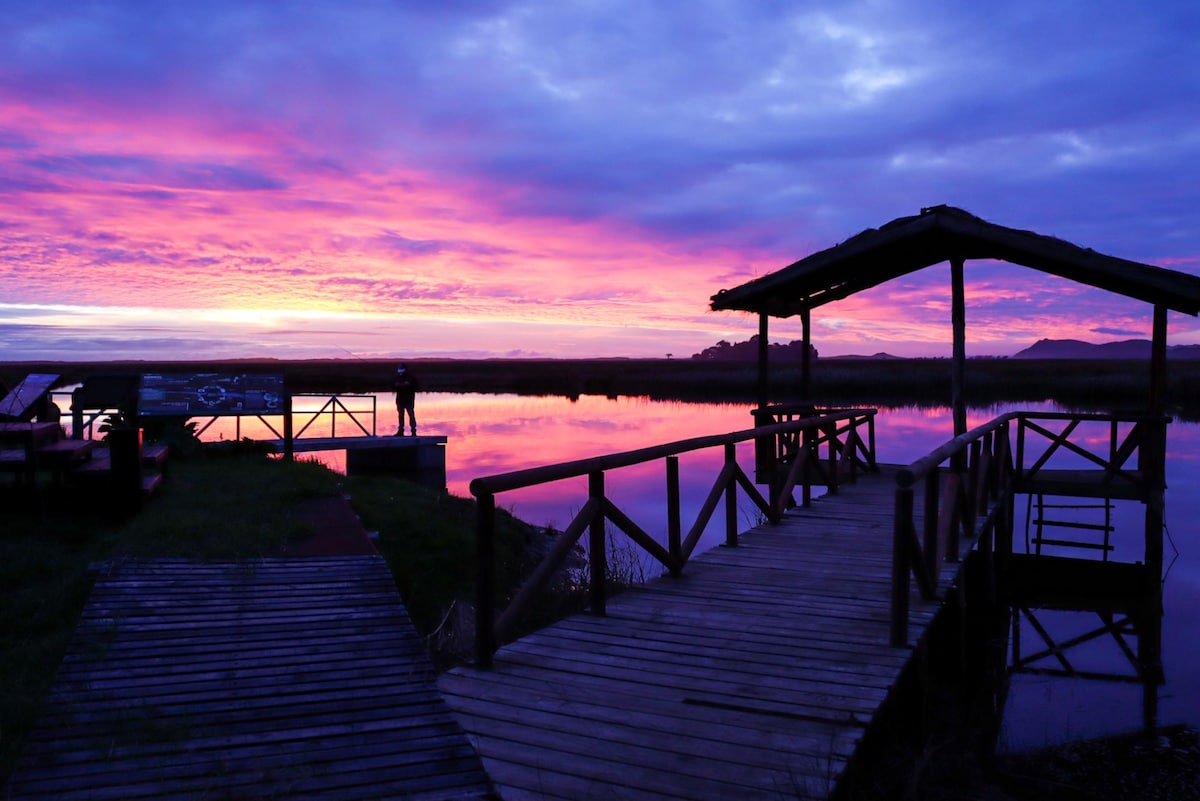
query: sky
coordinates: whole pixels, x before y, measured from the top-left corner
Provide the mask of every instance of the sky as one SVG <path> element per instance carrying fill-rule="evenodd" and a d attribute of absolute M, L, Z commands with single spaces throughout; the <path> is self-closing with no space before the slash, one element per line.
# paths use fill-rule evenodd
<path fill-rule="evenodd" d="M 1113 255 L 1200 275 L 1200 5 L 1193 1 L 1014 0 L 1010 2 L 697 0 L 338 2 L 0 0 L 0 360 L 74 359 L 688 356 L 722 340 L 742 341 L 758 331 L 755 316 L 708 310 L 710 296 L 924 207 L 947 203 L 1002 225 L 1051 235 Z M 1012 265 L 969 261 L 966 268 L 968 355 L 1007 355 L 1046 337 L 1105 341 L 1150 337 L 1150 308 Z M 820 354 L 950 355 L 949 267 L 939 265 L 813 312 L 813 341 Z M 1171 344 L 1200 343 L 1196 318 L 1170 314 Z M 799 321 L 772 321 L 772 341 L 799 339 Z"/>

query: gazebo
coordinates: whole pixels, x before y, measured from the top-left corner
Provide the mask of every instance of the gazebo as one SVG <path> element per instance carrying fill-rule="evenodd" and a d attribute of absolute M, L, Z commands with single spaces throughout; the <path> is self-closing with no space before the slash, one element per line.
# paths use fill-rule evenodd
<path fill-rule="evenodd" d="M 803 328 L 802 394 L 809 400 L 811 310 L 932 265 L 948 261 L 951 267 L 952 325 L 951 399 L 955 440 L 931 454 L 972 439 L 976 433 L 967 431 L 964 393 L 966 324 L 965 261 L 983 259 L 1013 263 L 1150 304 L 1152 308 L 1152 339 L 1146 411 L 1141 428 L 1135 491 L 1131 496 L 1145 504 L 1145 549 L 1143 561 L 1122 573 L 1079 572 L 1089 586 L 1111 591 L 1115 576 L 1131 576 L 1127 583 L 1140 588 L 1143 637 L 1139 637 L 1139 660 L 1144 680 L 1144 712 L 1149 727 L 1154 720 L 1158 703 L 1153 688 L 1161 678 L 1160 643 L 1162 544 L 1166 443 L 1167 312 L 1175 311 L 1194 316 L 1200 314 L 1200 277 L 1104 254 L 1056 238 L 994 224 L 957 208 L 942 205 L 923 209 L 918 215 L 898 218 L 764 276 L 711 296 L 711 309 L 745 311 L 759 314 L 757 418 L 761 426 L 773 421 L 768 390 L 768 319 L 800 316 Z M 1115 492 L 1113 478 L 1136 447 L 1132 432 L 1125 443 L 1113 446 L 1112 460 L 1096 459 L 1105 469 L 1057 483 L 1035 477 L 1037 466 L 1025 473 L 1017 457 L 1017 493 L 1107 498 Z M 936 487 L 932 506 L 926 504 L 926 544 L 931 543 L 928 521 L 938 519 Z M 897 602 L 906 599 L 908 568 L 900 566 Z M 900 531 L 895 552 L 903 554 L 915 534 Z M 899 482 L 897 509 L 902 495 L 911 507 L 911 483 Z M 961 449 L 950 448 L 962 462 L 951 466 L 951 472 L 967 470 Z M 1070 430 L 1055 436 L 1051 451 L 1060 447 Z M 1069 568 L 1062 562 L 1055 569 L 1061 573 Z M 997 552 L 997 559 L 1008 559 L 1008 553 Z M 937 480 L 936 469 L 926 477 Z"/>
<path fill-rule="evenodd" d="M 1151 304 L 1153 308 L 1152 356 L 1149 383 L 1148 411 L 1160 414 L 1164 409 L 1168 309 L 1195 316 L 1200 313 L 1200 277 L 1103 254 L 1056 238 L 993 224 L 958 208 L 942 205 L 922 209 L 919 215 L 903 217 L 862 232 L 837 245 L 811 255 L 777 271 L 712 296 L 711 309 L 748 311 L 759 314 L 758 399 L 760 408 L 767 406 L 768 319 L 800 316 L 802 321 L 805 395 L 808 390 L 811 310 L 932 265 L 948 261 L 951 267 L 953 356 L 951 402 L 956 435 L 965 432 L 966 418 L 963 399 L 966 329 L 964 265 L 967 260 L 989 259 L 1010 262 Z"/>

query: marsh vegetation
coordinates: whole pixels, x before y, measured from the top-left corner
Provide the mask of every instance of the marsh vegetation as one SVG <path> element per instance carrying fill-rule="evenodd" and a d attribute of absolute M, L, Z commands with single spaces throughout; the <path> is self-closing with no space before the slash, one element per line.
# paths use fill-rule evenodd
<path fill-rule="evenodd" d="M 504 393 L 576 397 L 582 395 L 633 396 L 685 401 L 755 402 L 757 376 L 755 363 L 665 359 L 552 359 L 410 359 L 406 361 L 420 379 L 422 391 Z M 1077 360 L 969 359 L 966 366 L 966 401 L 978 405 L 1008 402 L 1054 401 L 1066 407 L 1124 409 L 1145 407 L 1151 370 L 1147 361 L 1107 359 Z M 806 401 L 882 405 L 945 405 L 950 397 L 950 359 L 826 359 L 814 361 L 808 397 L 803 397 L 801 367 L 793 361 L 771 365 L 770 400 L 777 402 Z M 60 373 L 63 384 L 78 382 L 89 375 L 155 372 L 279 373 L 293 392 L 370 392 L 390 390 L 395 360 L 318 360 L 298 361 L 248 360 L 216 362 L 21 363 L 0 366 L 0 382 L 10 386 L 30 372 Z M 1167 403 L 1185 419 L 1200 419 L 1200 360 L 1171 360 L 1168 369 Z"/>

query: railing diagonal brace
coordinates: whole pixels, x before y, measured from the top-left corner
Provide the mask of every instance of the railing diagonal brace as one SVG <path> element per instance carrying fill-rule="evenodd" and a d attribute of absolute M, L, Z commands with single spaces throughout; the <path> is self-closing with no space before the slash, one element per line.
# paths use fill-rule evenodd
<path fill-rule="evenodd" d="M 608 519 L 630 538 L 671 571 L 675 572 L 682 569 L 682 565 L 677 565 L 674 560 L 666 549 L 632 520 L 609 499 L 605 498 L 603 502 L 603 514 Z"/>
<path fill-rule="evenodd" d="M 698 514 L 695 522 L 686 536 L 682 545 L 683 558 L 686 563 L 709 522 L 729 483 L 734 480 L 733 475 L 734 465 L 726 463 L 717 478 Z"/>
<path fill-rule="evenodd" d="M 743 489 L 749 498 L 772 523 L 778 523 L 779 516 L 742 469 L 737 463 L 731 463 L 734 470 L 734 477 L 736 481 Z"/>
<path fill-rule="evenodd" d="M 588 500 L 566 529 L 557 536 L 549 552 L 522 586 L 520 590 L 497 620 L 492 631 L 496 642 L 503 642 L 514 624 L 523 614 L 526 608 L 549 580 L 559 569 L 582 535 L 596 518 L 604 513 L 603 500 L 593 498 Z"/>

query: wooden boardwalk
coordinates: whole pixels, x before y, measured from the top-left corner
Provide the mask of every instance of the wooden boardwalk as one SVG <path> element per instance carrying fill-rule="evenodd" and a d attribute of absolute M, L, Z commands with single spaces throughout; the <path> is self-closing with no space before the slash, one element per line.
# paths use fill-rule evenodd
<path fill-rule="evenodd" d="M 739 548 L 717 548 L 692 559 L 681 578 L 663 577 L 609 599 L 607 617 L 575 616 L 499 649 L 492 672 L 460 667 L 439 677 L 439 686 L 475 743 L 498 793 L 505 799 L 787 799 L 829 796 L 862 736 L 912 655 L 912 648 L 889 648 L 889 610 L 894 474 L 887 470 L 788 514 L 780 525 L 759 527 L 743 535 Z M 910 633 L 914 644 L 936 612 L 936 604 L 921 601 L 914 588 Z M 947 565 L 941 577 L 943 588 L 952 579 L 956 565 Z"/>
<path fill-rule="evenodd" d="M 415 799 L 479 799 L 493 797 L 474 750 L 437 693 L 434 674 L 381 557 L 375 555 L 210 563 L 164 560 L 120 564 L 98 581 L 39 723 L 2 797 L 6 799 Z"/>

